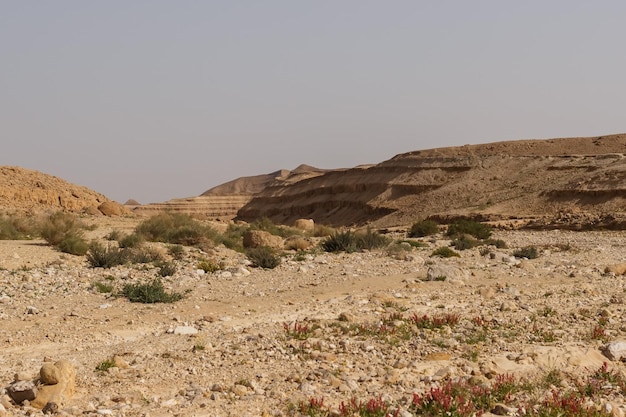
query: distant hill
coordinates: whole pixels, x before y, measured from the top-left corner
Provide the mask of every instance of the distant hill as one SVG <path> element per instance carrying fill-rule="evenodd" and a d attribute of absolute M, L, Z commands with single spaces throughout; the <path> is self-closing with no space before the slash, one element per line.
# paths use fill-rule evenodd
<path fill-rule="evenodd" d="M 73 184 L 57 177 L 36 171 L 14 166 L 0 166 L 0 209 L 8 211 L 61 210 L 72 212 L 82 212 L 101 213 L 98 209 L 104 202 L 106 208 L 111 208 L 113 202 L 105 196 L 86 187 Z"/>
<path fill-rule="evenodd" d="M 269 217 L 276 222 L 288 224 L 301 217 L 311 218 L 320 223 L 335 225 L 360 225 L 369 223 L 383 227 L 407 224 L 421 218 L 448 219 L 461 216 L 487 220 L 504 220 L 550 218 L 583 218 L 583 222 L 592 223 L 603 217 L 605 223 L 626 212 L 626 134 L 599 137 L 512 141 L 414 151 L 398 155 L 376 165 L 329 171 L 293 182 L 277 181 L 270 183 L 239 210 L 238 219 L 249 220 L 260 217 Z"/>

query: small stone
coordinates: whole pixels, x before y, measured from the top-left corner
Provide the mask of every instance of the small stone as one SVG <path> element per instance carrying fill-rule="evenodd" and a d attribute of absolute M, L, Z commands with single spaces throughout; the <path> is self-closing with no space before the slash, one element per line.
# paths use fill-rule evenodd
<path fill-rule="evenodd" d="M 113 359 L 114 366 L 121 369 L 126 369 L 130 368 L 130 366 L 124 359 L 119 356 L 115 355 L 112 359 Z"/>
<path fill-rule="evenodd" d="M 22 371 L 17 373 L 14 376 L 14 381 L 25 381 L 32 380 L 31 376 L 25 372 Z"/>
<path fill-rule="evenodd" d="M 26 401 L 31 401 L 35 399 L 37 395 L 38 391 L 33 381 L 19 381 L 11 384 L 7 389 L 7 393 L 15 403 L 20 404 Z"/>
<path fill-rule="evenodd" d="M 516 410 L 506 406 L 507 405 L 500 404 L 496 404 L 492 410 L 491 411 L 492 414 L 504 416 L 505 415 L 512 415 Z"/>
<path fill-rule="evenodd" d="M 48 402 L 41 411 L 45 414 L 54 414 L 58 413 L 59 409 L 58 405 L 54 402 Z"/>
<path fill-rule="evenodd" d="M 615 341 L 609 343 L 601 348 L 602 353 L 609 359 L 613 361 L 619 361 L 626 357 L 626 341 Z"/>
<path fill-rule="evenodd" d="M 32 315 L 40 314 L 39 313 L 39 311 L 36 307 L 32 306 L 28 306 L 27 309 L 27 314 Z"/>
<path fill-rule="evenodd" d="M 178 326 L 174 329 L 173 333 L 177 335 L 194 335 L 198 333 L 198 331 L 195 327 L 191 326 Z"/>
<path fill-rule="evenodd" d="M 58 383 L 60 379 L 60 375 L 59 370 L 54 364 L 50 363 L 44 363 L 40 370 L 40 379 L 44 384 L 49 385 L 54 385 Z"/>

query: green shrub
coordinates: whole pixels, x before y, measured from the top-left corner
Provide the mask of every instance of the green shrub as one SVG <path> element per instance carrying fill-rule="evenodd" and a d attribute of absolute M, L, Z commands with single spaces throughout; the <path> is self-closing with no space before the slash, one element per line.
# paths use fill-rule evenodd
<path fill-rule="evenodd" d="M 221 269 L 219 265 L 215 262 L 211 260 L 206 259 L 202 259 L 196 265 L 197 269 L 201 269 L 202 270 L 206 273 L 212 273 Z"/>
<path fill-rule="evenodd" d="M 37 228 L 32 219 L 24 216 L 12 215 L 2 215 L 0 218 L 0 240 L 15 240 L 28 239 L 37 234 Z"/>
<path fill-rule="evenodd" d="M 128 252 L 127 260 L 133 263 L 145 264 L 155 262 L 159 262 L 163 261 L 163 255 L 160 250 L 156 248 L 148 247 L 139 247 L 141 248 L 129 249 L 121 249 Z"/>
<path fill-rule="evenodd" d="M 126 263 L 128 259 L 128 251 L 117 247 L 105 246 L 98 242 L 93 242 L 90 246 L 86 254 L 87 260 L 91 267 L 111 268 L 115 266 L 122 265 Z"/>
<path fill-rule="evenodd" d="M 68 213 L 56 212 L 43 219 L 39 227 L 39 235 L 50 245 L 57 246 L 68 236 L 81 236 L 85 226 L 76 216 Z"/>
<path fill-rule="evenodd" d="M 297 229 L 284 226 L 279 226 L 275 224 L 267 217 L 264 217 L 257 220 L 250 224 L 249 229 L 256 230 L 260 230 L 265 231 L 273 235 L 284 237 L 287 237 L 299 234 L 301 233 Z"/>
<path fill-rule="evenodd" d="M 433 257 L 437 256 L 440 257 L 446 258 L 453 257 L 460 257 L 460 254 L 456 252 L 448 247 L 439 247 L 432 252 L 430 256 Z"/>
<path fill-rule="evenodd" d="M 262 247 L 251 248 L 246 251 L 246 255 L 252 263 L 252 266 L 259 267 L 267 269 L 272 269 L 276 267 L 281 263 L 281 259 L 274 252 L 271 248 L 262 246 Z"/>
<path fill-rule="evenodd" d="M 179 244 L 169 245 L 168 250 L 169 254 L 175 259 L 179 260 L 183 258 L 185 253 L 184 247 Z"/>
<path fill-rule="evenodd" d="M 359 250 L 358 236 L 354 233 L 350 231 L 339 231 L 341 232 L 336 232 L 321 243 L 323 250 L 327 252 L 346 252 L 351 253 Z"/>
<path fill-rule="evenodd" d="M 314 224 L 313 236 L 318 237 L 325 237 L 332 236 L 336 231 L 335 229 L 329 226 Z"/>
<path fill-rule="evenodd" d="M 160 275 L 158 276 L 164 277 L 171 276 L 175 274 L 177 270 L 176 265 L 172 262 L 165 262 L 160 265 L 158 274 Z"/>
<path fill-rule="evenodd" d="M 488 239 L 483 242 L 488 245 L 492 245 L 496 247 L 497 248 L 502 249 L 507 248 L 507 245 L 505 241 L 501 239 Z"/>
<path fill-rule="evenodd" d="M 414 223 L 408 233 L 408 237 L 423 237 L 433 235 L 439 232 L 439 225 L 435 221 L 429 220 L 422 220 Z"/>
<path fill-rule="evenodd" d="M 114 360 L 112 359 L 106 359 L 98 364 L 95 368 L 98 371 L 102 372 L 106 372 L 107 370 L 116 366 Z"/>
<path fill-rule="evenodd" d="M 462 236 L 454 240 L 452 243 L 455 249 L 460 250 L 465 250 L 473 248 L 479 245 L 480 243 L 479 241 L 475 239 L 468 235 L 462 235 Z"/>
<path fill-rule="evenodd" d="M 120 248 L 137 248 L 143 244 L 144 240 L 142 236 L 136 233 L 133 233 L 122 237 L 118 240 Z"/>
<path fill-rule="evenodd" d="M 117 241 L 119 242 L 124 236 L 124 235 L 121 231 L 117 230 L 112 230 L 108 235 L 107 234 L 105 238 L 110 241 Z"/>
<path fill-rule="evenodd" d="M 151 303 L 171 303 L 179 300 L 183 298 L 182 294 L 174 292 L 167 292 L 164 287 L 162 282 L 159 278 L 155 278 L 152 282 L 140 284 L 126 284 L 122 290 L 122 295 L 128 298 L 130 302 Z"/>
<path fill-rule="evenodd" d="M 513 252 L 513 256 L 517 258 L 521 258 L 534 259 L 538 257 L 539 256 L 538 249 L 534 246 L 527 246 L 522 248 L 521 248 Z"/>
<path fill-rule="evenodd" d="M 376 231 L 373 231 L 368 227 L 365 233 L 358 234 L 358 244 L 360 249 L 365 249 L 370 250 L 385 247 L 389 245 L 390 239 Z"/>
<path fill-rule="evenodd" d="M 492 233 L 492 228 L 488 225 L 478 222 L 471 220 L 460 219 L 453 223 L 448 226 L 447 235 L 450 236 L 461 236 L 465 234 L 470 235 L 478 239 L 484 240 L 485 239 L 489 239 Z"/>
<path fill-rule="evenodd" d="M 81 231 L 74 231 L 66 234 L 62 241 L 58 243 L 57 247 L 61 252 L 76 255 L 82 256 L 86 254 L 89 248 L 89 244 L 83 237 Z"/>
<path fill-rule="evenodd" d="M 208 244 L 218 239 L 219 235 L 214 229 L 201 223 L 190 216 L 185 214 L 169 213 L 163 213 L 154 216 L 146 220 L 137 226 L 135 233 L 146 240 L 151 241 L 163 242 L 191 246 Z"/>
<path fill-rule="evenodd" d="M 114 288 L 112 284 L 108 283 L 98 282 L 94 282 L 94 286 L 99 293 L 112 293 L 113 289 Z"/>

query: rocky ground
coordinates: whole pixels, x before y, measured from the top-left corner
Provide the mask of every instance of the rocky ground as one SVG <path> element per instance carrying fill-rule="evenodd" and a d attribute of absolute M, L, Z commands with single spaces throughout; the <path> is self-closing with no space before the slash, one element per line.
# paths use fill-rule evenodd
<path fill-rule="evenodd" d="M 141 304 L 102 291 L 105 283 L 119 290 L 124 284 L 154 279 L 157 269 L 139 264 L 109 269 L 90 268 L 83 257 L 63 255 L 37 241 L 0 242 L 0 388 L 9 387 L 17 373 L 24 379 L 34 379 L 43 363 L 67 360 L 76 367 L 76 393 L 56 411 L 61 415 L 164 416 L 299 416 L 298 404 L 322 398 L 326 407 L 336 414 L 342 401 L 378 398 L 399 409 L 402 417 L 414 416 L 410 406 L 413 393 L 421 394 L 447 381 L 466 380 L 489 386 L 499 375 L 511 375 L 531 388 L 504 403 L 512 413 L 524 396 L 541 397 L 554 388 L 576 389 L 576 381 L 598 370 L 604 362 L 620 376 L 625 369 L 621 362 L 608 360 L 601 347 L 626 337 L 623 324 L 626 281 L 622 275 L 605 272 L 606 268 L 626 261 L 626 241 L 622 232 L 500 231 L 493 237 L 506 241 L 508 249 L 465 250 L 459 258 L 442 259 L 429 257 L 433 249 L 451 243 L 442 236 L 424 240 L 425 248 L 414 248 L 401 256 L 383 251 L 336 255 L 315 251 L 302 256 L 288 253 L 274 270 L 251 268 L 243 255 L 221 247 L 207 253 L 188 248 L 183 260 L 176 261 L 177 273 L 162 280 L 168 290 L 185 294 L 184 299 L 170 304 Z M 623 392 L 608 388 L 592 399 L 594 405 L 622 416 L 626 409 Z M 136 219 L 100 219 L 92 237 L 103 237 L 112 230 L 133 230 Z M 28 405 L 15 405 L 6 394 L 0 393 L 0 415 L 42 415 L 42 411 Z M 541 251 L 538 259 L 520 260 L 511 256 L 513 250 L 533 244 Z M 196 268 L 199 258 L 213 258 L 226 269 L 208 274 Z M 434 325 L 434 319 L 449 320 L 440 327 Z"/>

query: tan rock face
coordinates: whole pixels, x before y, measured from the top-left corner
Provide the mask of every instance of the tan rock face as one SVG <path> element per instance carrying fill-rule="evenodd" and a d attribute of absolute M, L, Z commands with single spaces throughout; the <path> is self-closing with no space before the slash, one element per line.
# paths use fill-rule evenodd
<path fill-rule="evenodd" d="M 112 201 L 108 201 L 103 203 L 98 206 L 98 210 L 103 214 L 107 216 L 118 216 L 130 213 L 130 211 L 120 204 Z"/>
<path fill-rule="evenodd" d="M 275 249 L 281 249 L 283 246 L 283 240 L 280 236 L 276 236 L 269 233 L 269 232 L 257 230 L 250 230 L 244 234 L 243 239 L 243 244 L 245 248 L 252 248 L 266 246 Z"/>
<path fill-rule="evenodd" d="M 47 381 L 57 381 L 56 383 L 41 386 L 36 397 L 30 404 L 34 407 L 42 409 L 49 403 L 54 403 L 58 405 L 64 405 L 73 397 L 75 390 L 75 379 L 76 373 L 74 365 L 65 360 L 61 360 L 53 364 L 45 363 L 40 372 L 42 382 L 47 384 Z"/>
<path fill-rule="evenodd" d="M 0 166 L 0 206 L 6 209 L 29 210 L 63 210 L 75 212 L 81 212 L 88 207 L 95 207 L 108 200 L 105 196 L 82 186 L 75 185 L 56 177 L 39 172 L 18 167 Z"/>

